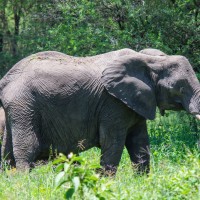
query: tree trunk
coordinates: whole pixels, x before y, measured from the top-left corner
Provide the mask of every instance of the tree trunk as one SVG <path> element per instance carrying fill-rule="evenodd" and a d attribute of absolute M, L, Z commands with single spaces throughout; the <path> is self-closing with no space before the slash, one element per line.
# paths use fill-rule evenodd
<path fill-rule="evenodd" d="M 197 28 L 200 24 L 198 21 L 199 9 L 200 5 L 200 1 L 193 0 L 193 2 L 196 8 L 195 11 L 195 24 Z"/>
<path fill-rule="evenodd" d="M 2 24 L 0 28 L 1 28 L 0 39 L 0 52 L 2 52 L 4 47 L 4 41 L 5 35 L 7 31 L 7 20 L 5 11 L 7 3 L 7 1 L 5 0 L 3 0 L 0 5 L 1 6 L 0 11 L 0 16 L 1 24 Z"/>
<path fill-rule="evenodd" d="M 14 33 L 13 37 L 12 52 L 13 56 L 16 56 L 17 54 L 17 42 L 19 34 L 20 17 L 21 13 L 21 9 L 19 6 L 18 8 L 16 4 L 13 9 L 14 11 Z"/>

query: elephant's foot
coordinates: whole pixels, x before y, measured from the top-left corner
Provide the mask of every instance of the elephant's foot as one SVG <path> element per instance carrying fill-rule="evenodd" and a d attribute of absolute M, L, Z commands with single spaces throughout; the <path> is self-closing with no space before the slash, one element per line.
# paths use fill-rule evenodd
<path fill-rule="evenodd" d="M 107 176 L 111 177 L 115 176 L 117 171 L 117 167 L 116 166 L 108 165 L 106 166 L 105 166 L 101 168 L 96 169 L 96 173 L 100 174 L 100 176 L 106 176 L 107 178 Z"/>
<path fill-rule="evenodd" d="M 28 171 L 29 172 L 31 168 L 31 164 L 29 162 L 22 160 L 16 160 L 16 169 L 19 171 Z"/>
<path fill-rule="evenodd" d="M 132 164 L 134 169 L 138 175 L 140 175 L 149 174 L 150 170 L 150 168 L 149 164 L 144 163 L 140 163 L 136 164 L 134 163 Z"/>

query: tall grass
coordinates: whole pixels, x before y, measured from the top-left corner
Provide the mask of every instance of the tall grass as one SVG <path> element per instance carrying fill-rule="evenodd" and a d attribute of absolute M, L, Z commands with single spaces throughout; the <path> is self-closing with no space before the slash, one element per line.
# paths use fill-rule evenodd
<path fill-rule="evenodd" d="M 149 175 L 139 176 L 132 169 L 128 153 L 124 150 L 117 174 L 115 178 L 105 178 L 98 180 L 104 182 L 111 182 L 110 189 L 113 195 L 110 199 L 128 200 L 131 199 L 137 200 L 144 199 L 148 200 L 165 199 L 181 199 L 195 200 L 200 199 L 200 152 L 197 147 L 199 124 L 190 117 L 184 113 L 175 113 L 171 112 L 167 113 L 168 117 L 157 116 L 156 120 L 147 123 L 150 137 L 151 149 L 151 171 Z M 65 186 L 58 189 L 55 188 L 54 180 L 57 174 L 52 167 L 52 162 L 50 162 L 46 165 L 37 167 L 30 173 L 16 172 L 15 169 L 3 171 L 0 175 L 0 199 L 46 199 L 63 199 L 63 196 L 66 190 Z M 100 157 L 100 151 L 96 148 L 92 149 L 81 154 L 88 163 L 98 164 Z M 83 199 L 82 195 L 78 193 L 72 198 L 77 199 Z M 84 197 L 84 199 L 92 199 L 89 195 Z"/>

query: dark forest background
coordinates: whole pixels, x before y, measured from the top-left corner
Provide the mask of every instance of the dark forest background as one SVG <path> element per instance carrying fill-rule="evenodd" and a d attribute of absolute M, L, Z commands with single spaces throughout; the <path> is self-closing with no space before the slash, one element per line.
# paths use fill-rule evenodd
<path fill-rule="evenodd" d="M 190 61 L 196 72 L 200 72 L 200 0 L 134 0 L 136 1 L 126 0 L 47 0 L 0 0 L 0 76 L 4 75 L 12 65 L 22 58 L 33 53 L 46 50 L 53 50 L 60 51 L 73 56 L 80 56 L 93 55 L 110 51 L 126 47 L 131 48 L 137 51 L 148 47 L 157 48 L 169 54 L 180 54 L 186 56 Z"/>

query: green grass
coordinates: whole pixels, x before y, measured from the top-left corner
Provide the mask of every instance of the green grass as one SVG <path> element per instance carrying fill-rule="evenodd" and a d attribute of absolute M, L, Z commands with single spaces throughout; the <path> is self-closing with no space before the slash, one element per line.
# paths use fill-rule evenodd
<path fill-rule="evenodd" d="M 200 152 L 197 147 L 199 124 L 190 117 L 182 113 L 170 113 L 168 117 L 162 117 L 158 116 L 156 120 L 148 123 L 151 145 L 151 171 L 149 175 L 139 176 L 135 174 L 132 168 L 127 151 L 124 150 L 123 154 L 117 174 L 115 178 L 102 178 L 102 183 L 107 182 L 111 183 L 110 188 L 113 195 L 110 199 L 128 200 L 131 199 L 137 200 L 144 199 L 148 200 L 165 199 L 181 199 L 195 200 L 200 199 Z M 49 164 L 34 168 L 31 173 L 17 172 L 14 170 L 7 170 L 1 173 L 0 174 L 0 199 L 14 199 L 18 200 L 25 199 L 63 199 L 64 193 L 66 190 L 64 185 L 58 189 L 55 188 L 54 181 L 57 174 L 52 167 L 52 162 L 49 162 Z M 89 163 L 99 163 L 100 153 L 98 149 L 94 148 L 81 154 L 87 161 Z M 76 194 L 73 199 L 81 199 L 80 195 Z M 91 199 L 89 196 L 84 199 Z"/>

